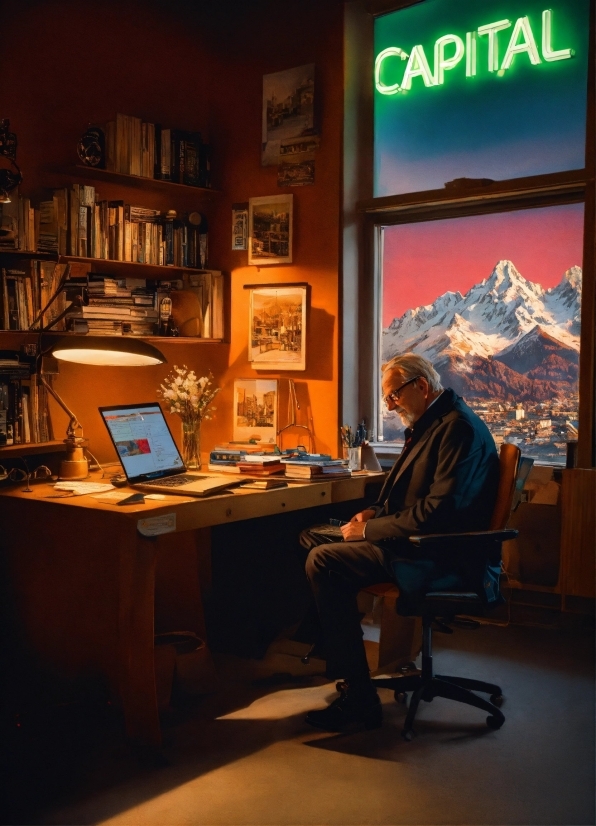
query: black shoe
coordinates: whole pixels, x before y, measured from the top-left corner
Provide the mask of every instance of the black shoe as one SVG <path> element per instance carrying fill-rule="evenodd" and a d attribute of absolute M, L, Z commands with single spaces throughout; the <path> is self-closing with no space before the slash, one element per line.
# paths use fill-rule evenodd
<path fill-rule="evenodd" d="M 335 685 L 341 694 L 325 709 L 311 711 L 307 714 L 306 722 L 313 726 L 332 732 L 339 732 L 361 723 L 368 730 L 380 727 L 382 723 L 382 706 L 378 695 L 371 685 L 365 691 L 352 688 L 346 682 L 340 682 Z"/>

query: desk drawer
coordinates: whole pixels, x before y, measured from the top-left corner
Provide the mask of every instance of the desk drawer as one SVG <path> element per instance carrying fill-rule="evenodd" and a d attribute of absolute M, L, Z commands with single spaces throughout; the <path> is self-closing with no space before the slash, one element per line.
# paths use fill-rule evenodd
<path fill-rule="evenodd" d="M 208 502 L 203 500 L 194 507 L 194 503 L 189 503 L 190 507 L 177 509 L 177 532 L 277 514 L 332 503 L 332 482 L 313 484 L 305 484 L 259 492 L 238 490 L 232 495 L 211 498 Z"/>

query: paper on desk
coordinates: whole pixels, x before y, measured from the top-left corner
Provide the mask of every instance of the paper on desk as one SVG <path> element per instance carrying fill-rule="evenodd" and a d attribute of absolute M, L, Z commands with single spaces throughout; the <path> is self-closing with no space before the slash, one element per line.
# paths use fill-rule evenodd
<path fill-rule="evenodd" d="M 114 504 L 130 496 L 130 489 L 122 490 L 113 490 L 115 489 L 94 495 L 91 497 L 103 503 Z M 166 498 L 163 494 L 144 494 L 144 499 L 157 500 L 162 500 Z"/>
<path fill-rule="evenodd" d="M 81 495 L 99 493 L 113 490 L 114 486 L 109 483 L 75 482 L 59 482 L 54 485 L 54 489 L 58 491 L 65 491 L 70 492 L 74 495 Z"/>
<path fill-rule="evenodd" d="M 91 497 L 101 502 L 114 504 L 130 496 L 131 495 L 129 490 L 121 490 L 114 489 L 94 495 Z"/>
<path fill-rule="evenodd" d="M 176 531 L 176 513 L 170 513 L 157 516 L 139 519 L 137 523 L 137 528 L 141 535 L 149 537 Z"/>

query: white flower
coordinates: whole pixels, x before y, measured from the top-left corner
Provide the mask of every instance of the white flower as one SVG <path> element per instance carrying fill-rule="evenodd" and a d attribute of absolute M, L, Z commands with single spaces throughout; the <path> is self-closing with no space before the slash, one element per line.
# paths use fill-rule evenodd
<path fill-rule="evenodd" d="M 168 406 L 170 412 L 179 414 L 184 420 L 200 422 L 201 418 L 212 418 L 207 409 L 218 392 L 220 388 L 212 388 L 211 383 L 213 378 L 212 374 L 198 378 L 194 370 L 190 370 L 185 366 L 179 368 L 176 364 L 171 373 L 161 385 L 157 392 Z"/>

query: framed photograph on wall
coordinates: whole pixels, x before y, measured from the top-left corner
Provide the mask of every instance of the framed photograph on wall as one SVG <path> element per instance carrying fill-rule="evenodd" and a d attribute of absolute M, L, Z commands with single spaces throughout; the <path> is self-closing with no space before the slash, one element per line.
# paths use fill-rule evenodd
<path fill-rule="evenodd" d="M 249 313 L 249 360 L 253 369 L 262 370 L 306 370 L 306 354 L 305 349 L 308 284 L 245 285 L 250 290 Z"/>
<path fill-rule="evenodd" d="M 292 263 L 292 232 L 293 210 L 293 195 L 289 194 L 253 198 L 249 199 L 249 246 L 248 263 L 256 266 L 286 263 Z"/>
<path fill-rule="evenodd" d="M 314 103 L 315 85 L 315 64 L 311 63 L 263 76 L 262 125 L 262 166 L 278 165 L 280 161 L 280 151 L 283 141 L 311 136 L 315 133 Z"/>
<path fill-rule="evenodd" d="M 232 204 L 232 250 L 246 250 L 248 247 L 248 202 L 241 204 Z"/>
<path fill-rule="evenodd" d="M 275 444 L 277 432 L 278 391 L 277 380 L 263 379 L 235 379 L 234 384 L 233 421 L 233 441 L 247 441 L 254 439 L 261 444 Z"/>

